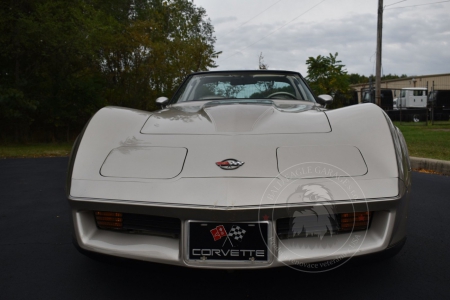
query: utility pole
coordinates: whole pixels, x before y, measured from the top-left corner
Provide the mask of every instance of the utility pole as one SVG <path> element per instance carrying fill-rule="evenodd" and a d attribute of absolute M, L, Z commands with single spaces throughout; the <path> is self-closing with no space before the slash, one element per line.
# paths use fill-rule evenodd
<path fill-rule="evenodd" d="M 377 34 L 377 40 L 376 63 L 376 69 L 375 92 L 375 101 L 378 106 L 381 106 L 381 68 L 382 62 L 381 64 L 382 58 L 382 44 L 383 10 L 383 0 L 379 0 L 378 7 L 378 11 Z"/>

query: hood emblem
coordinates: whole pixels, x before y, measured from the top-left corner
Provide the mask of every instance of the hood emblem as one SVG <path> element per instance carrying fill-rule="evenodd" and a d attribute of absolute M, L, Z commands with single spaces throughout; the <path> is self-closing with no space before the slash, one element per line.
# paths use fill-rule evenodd
<path fill-rule="evenodd" d="M 225 170 L 233 170 L 238 168 L 244 164 L 244 162 L 239 161 L 235 159 L 227 159 L 220 162 L 216 162 L 216 165 Z"/>

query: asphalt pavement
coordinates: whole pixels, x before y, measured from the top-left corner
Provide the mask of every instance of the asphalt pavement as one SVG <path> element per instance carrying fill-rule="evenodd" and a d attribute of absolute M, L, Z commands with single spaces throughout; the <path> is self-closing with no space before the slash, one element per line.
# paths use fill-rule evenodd
<path fill-rule="evenodd" d="M 78 253 L 71 243 L 71 231 L 64 188 L 68 158 L 41 158 L 37 159 L 12 159 L 0 160 L 0 299 L 7 299 L 194 299 L 308 299 L 312 298 L 321 299 L 448 299 L 450 294 L 450 177 L 413 172 L 413 193 L 409 209 L 408 239 L 405 246 L 399 254 L 390 260 L 342 267 L 332 271 L 319 274 L 306 274 L 286 268 L 278 268 L 269 270 L 228 272 L 193 269 L 153 264 L 130 265 L 126 264 L 119 265 L 97 262 Z"/>

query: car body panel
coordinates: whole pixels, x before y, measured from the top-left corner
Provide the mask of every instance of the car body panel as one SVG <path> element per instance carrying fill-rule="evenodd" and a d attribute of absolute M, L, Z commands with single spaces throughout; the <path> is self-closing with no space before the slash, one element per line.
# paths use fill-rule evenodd
<path fill-rule="evenodd" d="M 197 135 L 201 134 L 208 135 L 227 134 L 231 135 L 246 134 L 286 134 L 319 132 L 330 132 L 331 130 L 328 121 L 324 112 L 318 111 L 309 103 L 302 101 L 296 101 L 305 104 L 289 105 L 280 103 L 277 105 L 269 105 L 265 102 L 261 103 L 247 104 L 238 103 L 226 104 L 213 104 L 219 101 L 197 101 L 194 103 L 185 103 L 173 105 L 165 109 L 151 115 L 143 127 L 140 133 L 147 134 L 180 134 Z M 297 116 L 301 113 L 302 117 Z"/>
<path fill-rule="evenodd" d="M 285 170 L 295 165 L 298 165 L 307 162 L 315 162 L 319 161 L 324 164 L 331 164 L 335 167 L 345 171 L 346 176 L 361 176 L 367 174 L 367 167 L 361 154 L 358 148 L 347 145 L 317 146 L 311 146 L 278 147 L 277 151 L 278 170 L 281 174 Z M 302 174 L 302 178 L 307 177 L 319 177 L 324 175 L 316 173 L 310 176 Z M 293 177 L 299 177 L 294 174 Z M 349 164 L 350 160 L 353 163 Z"/>
<path fill-rule="evenodd" d="M 176 177 L 182 171 L 187 152 L 187 148 L 173 147 L 141 147 L 124 146 L 113 149 L 108 155 L 101 168 L 100 173 L 103 177 L 130 178 L 161 179 L 168 179 Z"/>
<path fill-rule="evenodd" d="M 337 145 L 356 147 L 360 152 L 367 167 L 367 172 L 363 177 L 368 179 L 379 178 L 394 178 L 398 177 L 395 152 L 392 139 L 387 133 L 389 129 L 382 114 L 373 104 L 365 104 L 332 111 L 327 111 L 326 114 L 333 130 L 329 133 L 277 134 L 254 135 L 250 134 L 226 135 L 219 134 L 213 135 L 153 135 L 141 134 L 140 130 L 150 115 L 142 112 L 119 108 L 110 107 L 100 110 L 91 121 L 80 143 L 72 175 L 72 179 L 95 180 L 109 180 L 100 174 L 101 167 L 112 150 L 121 147 L 132 147 L 136 149 L 140 147 L 174 147 L 185 148 L 189 150 L 182 172 L 175 178 L 196 177 L 263 177 L 272 178 L 278 174 L 276 152 L 279 147 L 289 147 L 313 145 L 317 146 L 330 147 Z M 214 163 L 232 157 L 241 160 L 247 163 L 246 168 L 240 168 L 231 173 L 218 168 Z M 372 130 L 370 136 L 364 128 L 376 126 L 376 130 Z M 364 121 L 361 126 L 355 127 L 352 123 Z M 333 163 L 343 164 L 340 158 Z M 350 165 L 355 162 L 350 159 L 346 162 Z M 372 119 L 367 117 L 369 113 L 373 115 Z M 361 114 L 366 117 L 354 117 Z M 71 189 L 70 194 L 76 195 Z M 304 162 L 310 161 L 306 157 Z"/>
<path fill-rule="evenodd" d="M 227 209 L 238 207 L 252 206 L 256 208 L 260 205 L 273 205 L 278 203 L 263 201 L 263 195 L 267 187 L 275 179 L 269 178 L 206 178 L 186 178 L 170 181 L 118 181 L 111 181 L 73 180 L 72 189 L 78 191 L 70 196 L 75 198 L 92 199 L 108 199 L 108 201 L 136 201 L 142 204 L 157 205 L 190 205 L 209 207 L 220 207 Z M 392 178 L 385 178 L 381 179 L 361 180 L 355 179 L 367 199 L 394 197 L 399 194 L 398 185 L 398 179 Z M 298 180 L 298 184 L 320 184 L 332 191 L 335 201 L 348 200 L 349 196 L 341 189 L 325 178 L 321 179 L 314 178 Z M 296 190 L 294 186 L 286 188 L 284 192 L 289 194 Z"/>

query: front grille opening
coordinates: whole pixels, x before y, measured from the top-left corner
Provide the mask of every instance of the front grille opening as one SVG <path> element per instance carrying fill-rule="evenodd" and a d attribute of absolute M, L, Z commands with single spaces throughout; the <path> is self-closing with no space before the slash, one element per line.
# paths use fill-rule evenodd
<path fill-rule="evenodd" d="M 96 222 L 98 228 L 123 232 L 134 234 L 144 234 L 168 237 L 179 238 L 181 231 L 181 219 L 167 217 L 125 213 L 111 212 L 106 212 L 94 211 Z"/>
<path fill-rule="evenodd" d="M 330 236 L 341 233 L 346 233 L 354 231 L 363 231 L 370 228 L 371 219 L 372 219 L 373 212 L 369 212 L 364 212 L 343 213 L 332 215 L 313 215 L 301 216 L 293 218 L 282 218 L 277 220 L 276 225 L 276 231 L 279 239 L 284 239 L 304 237 L 315 236 Z"/>

